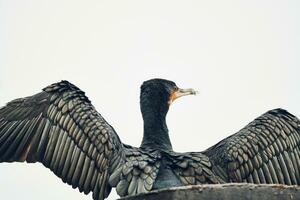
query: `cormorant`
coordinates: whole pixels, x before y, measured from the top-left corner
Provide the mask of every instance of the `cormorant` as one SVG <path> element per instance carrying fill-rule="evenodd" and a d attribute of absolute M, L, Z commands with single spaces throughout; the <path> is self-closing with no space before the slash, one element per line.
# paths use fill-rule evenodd
<path fill-rule="evenodd" d="M 115 131 L 95 109 L 83 91 L 65 80 L 51 85 L 45 88 L 38 94 L 24 98 L 20 98 L 12 101 L 0 109 L 0 162 L 40 162 L 52 171 L 65 182 L 87 194 L 92 191 L 94 200 L 102 200 L 108 196 L 112 187 L 116 187 L 116 191 L 120 196 L 133 195 L 157 189 L 176 186 L 207 183 L 212 184 L 231 182 L 270 183 L 276 183 L 292 185 L 300 185 L 300 121 L 294 116 L 282 109 L 271 110 L 256 119 L 241 130 L 203 152 L 196 152 L 178 153 L 173 151 L 166 123 L 166 117 L 170 104 L 177 98 L 187 95 L 196 94 L 193 89 L 179 89 L 174 82 L 161 79 L 153 79 L 144 82 L 141 88 L 140 102 L 144 125 L 144 134 L 142 143 L 139 148 L 130 146 L 122 143 Z"/>

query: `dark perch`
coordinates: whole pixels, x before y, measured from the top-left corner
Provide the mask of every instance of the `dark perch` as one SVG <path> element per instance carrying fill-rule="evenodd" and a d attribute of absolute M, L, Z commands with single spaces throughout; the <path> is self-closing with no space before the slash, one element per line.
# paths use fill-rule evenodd
<path fill-rule="evenodd" d="M 229 184 L 217 184 L 199 185 L 180 187 L 152 191 L 146 194 L 140 194 L 135 196 L 129 197 L 125 197 L 118 200 L 293 200 L 300 199 L 300 186 L 292 186 L 273 184 L 258 184 L 236 183 L 231 183 Z"/>

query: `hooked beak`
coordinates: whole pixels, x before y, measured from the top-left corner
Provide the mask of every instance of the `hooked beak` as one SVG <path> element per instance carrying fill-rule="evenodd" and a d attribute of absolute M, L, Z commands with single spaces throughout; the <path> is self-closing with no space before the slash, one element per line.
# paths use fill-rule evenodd
<path fill-rule="evenodd" d="M 198 92 L 199 94 L 199 92 L 191 88 L 187 89 L 181 89 L 179 88 L 178 90 L 174 90 L 170 97 L 169 104 L 169 105 L 178 98 L 183 96 L 192 95 L 196 95 Z"/>

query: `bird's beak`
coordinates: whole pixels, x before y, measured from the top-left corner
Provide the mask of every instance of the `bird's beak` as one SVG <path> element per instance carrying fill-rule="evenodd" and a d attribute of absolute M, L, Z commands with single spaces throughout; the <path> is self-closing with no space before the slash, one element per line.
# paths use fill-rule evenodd
<path fill-rule="evenodd" d="M 190 89 L 182 89 L 174 90 L 171 95 L 170 97 L 169 104 L 169 105 L 178 98 L 184 96 L 191 95 L 195 95 L 199 92 L 193 89 L 189 88 Z"/>

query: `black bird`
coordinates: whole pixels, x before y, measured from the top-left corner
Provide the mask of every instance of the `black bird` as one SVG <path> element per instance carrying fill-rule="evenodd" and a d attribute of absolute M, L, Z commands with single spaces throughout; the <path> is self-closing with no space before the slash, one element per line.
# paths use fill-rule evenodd
<path fill-rule="evenodd" d="M 112 187 L 116 187 L 116 191 L 120 196 L 133 195 L 157 189 L 186 185 L 207 183 L 212 184 L 229 182 L 276 183 L 292 185 L 300 185 L 300 122 L 297 118 L 286 111 L 281 109 L 272 110 L 259 117 L 237 133 L 225 139 L 203 152 L 196 152 L 178 153 L 173 151 L 166 123 L 166 116 L 170 105 L 176 98 L 187 95 L 196 94 L 193 89 L 179 89 L 174 82 L 161 79 L 153 79 L 142 83 L 140 100 L 141 110 L 144 121 L 144 134 L 141 146 L 137 148 L 122 143 L 114 130 L 95 109 L 89 100 L 81 90 L 67 81 L 62 81 L 44 88 L 42 92 L 32 96 L 13 100 L 0 109 L 0 162 L 41 162 L 46 167 L 50 169 L 65 182 L 87 194 L 92 191 L 94 200 L 102 200 L 108 196 Z"/>

